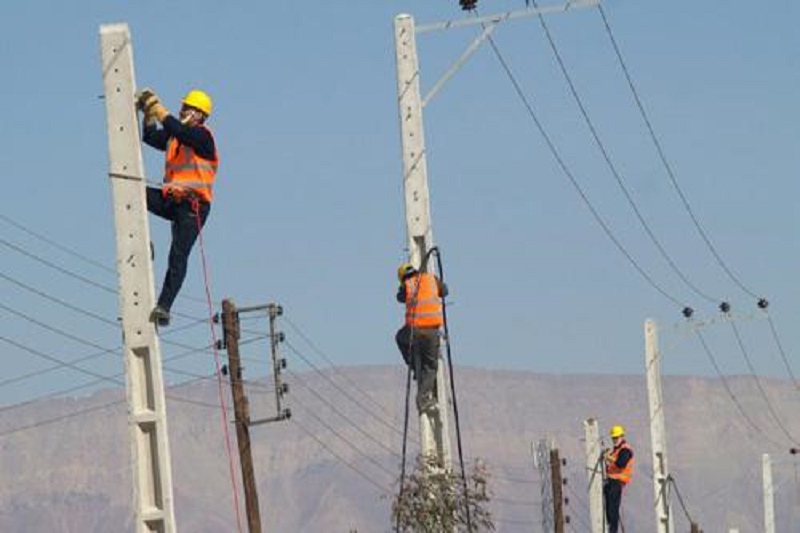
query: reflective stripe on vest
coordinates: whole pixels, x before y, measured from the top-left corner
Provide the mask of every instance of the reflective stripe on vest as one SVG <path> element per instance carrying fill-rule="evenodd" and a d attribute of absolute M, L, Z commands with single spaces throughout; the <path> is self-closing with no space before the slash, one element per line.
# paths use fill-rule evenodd
<path fill-rule="evenodd" d="M 406 294 L 406 324 L 412 327 L 423 328 L 435 328 L 443 325 L 443 314 L 442 301 L 439 295 L 438 284 L 435 277 L 428 273 L 422 273 L 407 279 L 404 283 Z"/>
<path fill-rule="evenodd" d="M 168 141 L 165 165 L 164 190 L 165 194 L 175 193 L 179 196 L 185 193 L 187 189 L 195 192 L 204 200 L 210 203 L 213 196 L 213 186 L 216 176 L 218 165 L 218 159 L 215 153 L 215 160 L 209 160 L 200 158 L 191 147 L 179 143 L 174 137 Z M 201 126 L 213 136 L 209 129 Z"/>
<path fill-rule="evenodd" d="M 630 483 L 634 470 L 634 458 L 632 454 L 626 466 L 622 468 L 617 467 L 616 463 L 620 450 L 627 449 L 633 453 L 627 442 L 623 442 L 620 446 L 612 451 L 609 455 L 606 469 L 608 478 L 618 480 L 624 484 Z"/>

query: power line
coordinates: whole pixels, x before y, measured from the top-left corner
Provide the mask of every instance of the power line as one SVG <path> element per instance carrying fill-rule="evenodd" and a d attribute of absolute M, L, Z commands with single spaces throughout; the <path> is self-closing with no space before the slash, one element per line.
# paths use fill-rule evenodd
<path fill-rule="evenodd" d="M 734 321 L 730 321 L 731 327 L 736 338 L 737 343 L 760 393 L 766 404 L 771 415 L 776 423 L 792 444 L 797 442 L 795 438 L 790 434 L 781 420 L 778 416 L 772 403 L 769 399 L 764 388 L 759 378 L 756 373 L 750 357 L 741 337 L 739 330 Z"/>
<path fill-rule="evenodd" d="M 316 366 L 288 341 L 284 342 L 290 350 L 299 357 L 318 374 L 340 392 L 357 405 L 365 412 L 374 418 L 383 425 L 394 432 L 402 435 L 402 431 L 398 429 L 395 425 L 387 421 L 379 415 L 365 406 L 362 402 L 355 398 L 346 390 L 341 387 L 327 375 Z"/>
<path fill-rule="evenodd" d="M 388 408 L 378 402 L 375 398 L 365 391 L 352 379 L 346 374 L 340 371 L 331 359 L 295 324 L 288 317 L 283 317 L 287 324 L 310 346 L 312 350 L 325 360 L 335 372 L 348 382 L 348 384 L 363 395 L 371 404 L 375 405 L 383 410 L 385 414 L 390 415 Z"/>
<path fill-rule="evenodd" d="M 667 252 L 647 222 L 619 172 L 602 140 L 570 75 L 543 15 L 540 13 L 538 18 L 562 73 L 570 89 L 571 93 L 596 144 L 619 187 L 636 216 L 641 226 L 667 263 L 678 276 L 693 292 L 712 303 L 718 300 L 708 295 L 697 287 L 677 265 Z M 533 7 L 538 9 L 538 1 L 532 0 Z"/>
<path fill-rule="evenodd" d="M 318 444 L 346 466 L 375 487 L 384 494 L 388 492 L 386 487 L 379 485 L 372 477 L 368 475 L 337 453 L 326 443 L 321 439 L 315 435 L 301 424 L 293 417 L 290 421 L 318 443 Z"/>
<path fill-rule="evenodd" d="M 778 446 L 782 446 L 778 442 L 774 440 L 761 430 L 755 422 L 748 416 L 743 407 L 732 390 L 728 382 L 717 363 L 715 358 L 702 334 L 699 329 L 695 329 L 694 331 L 702 346 L 704 351 L 715 370 L 715 371 L 728 395 L 747 424 L 753 429 L 756 434 Z M 747 436 L 752 438 L 750 432 L 746 432 Z"/>
<path fill-rule="evenodd" d="M 667 292 L 641 267 L 613 233 L 608 225 L 591 202 L 585 192 L 564 161 L 524 93 L 520 85 L 500 51 L 492 37 L 488 35 L 487 39 L 502 67 L 527 111 L 529 116 L 543 138 L 548 148 L 564 174 L 568 179 L 602 230 L 633 267 L 647 283 L 663 296 L 675 304 L 684 308 L 689 308 Z"/>
<path fill-rule="evenodd" d="M 322 397 L 314 388 L 309 385 L 297 374 L 293 372 L 288 372 L 291 376 L 299 381 L 301 385 L 305 386 L 307 390 L 325 404 L 338 415 L 352 426 L 361 434 L 391 454 L 399 458 L 401 457 L 397 452 L 364 430 L 355 422 L 343 413 L 330 402 Z"/>
<path fill-rule="evenodd" d="M 598 4 L 598 9 L 618 61 L 627 81 L 638 108 L 663 165 L 674 188 L 700 236 L 716 260 L 718 264 L 733 282 L 744 292 L 754 298 L 760 297 L 745 286 L 731 270 L 716 249 L 707 233 L 703 228 L 688 201 L 686 196 L 679 185 L 672 167 L 668 161 L 661 143 L 656 133 L 637 89 L 610 26 L 602 5 Z"/>

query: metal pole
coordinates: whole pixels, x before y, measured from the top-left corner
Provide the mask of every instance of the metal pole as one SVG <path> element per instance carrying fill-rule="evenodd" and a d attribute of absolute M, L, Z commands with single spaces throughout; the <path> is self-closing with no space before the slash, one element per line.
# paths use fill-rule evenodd
<path fill-rule="evenodd" d="M 665 418 L 664 414 L 660 370 L 660 351 L 658 345 L 657 327 L 655 321 L 647 319 L 644 328 L 645 337 L 646 373 L 649 405 L 650 429 L 652 446 L 653 476 L 656 509 L 657 533 L 673 533 L 674 529 L 668 491 L 669 473 L 667 458 Z"/>
<path fill-rule="evenodd" d="M 764 529 L 765 533 L 775 533 L 775 520 L 774 497 L 774 492 L 772 476 L 772 467 L 769 454 L 762 454 L 763 490 L 764 518 Z"/>
<path fill-rule="evenodd" d="M 603 484 L 603 475 L 604 461 L 602 460 L 603 454 L 599 436 L 598 423 L 596 419 L 590 418 L 584 421 L 586 462 L 586 470 L 588 478 L 588 486 L 591 533 L 603 533 L 604 527 Z"/>
<path fill-rule="evenodd" d="M 109 157 L 109 174 L 113 197 L 120 308 L 123 337 L 130 440 L 134 488 L 134 528 L 137 533 L 174 533 L 176 529 L 174 512 L 171 464 L 161 358 L 157 332 L 148 317 L 155 301 L 153 271 L 150 253 L 150 237 L 147 215 L 144 171 L 136 112 L 134 106 L 135 79 L 131 38 L 127 24 L 107 24 L 100 27 L 102 73 L 106 111 Z"/>
<path fill-rule="evenodd" d="M 228 299 L 222 301 L 223 325 L 229 364 L 229 376 L 231 387 L 234 407 L 235 423 L 245 497 L 249 533 L 261 533 L 261 525 L 257 489 L 255 478 L 249 429 L 249 404 L 245 394 L 242 376 L 242 369 L 240 361 L 239 346 L 240 329 L 238 312 L 232 300 Z"/>

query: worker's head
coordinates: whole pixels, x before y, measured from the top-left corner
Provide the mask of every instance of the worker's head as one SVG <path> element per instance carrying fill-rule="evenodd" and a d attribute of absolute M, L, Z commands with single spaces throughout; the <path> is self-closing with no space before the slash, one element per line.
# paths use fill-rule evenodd
<path fill-rule="evenodd" d="M 211 115 L 213 107 L 212 101 L 208 94 L 199 90 L 190 90 L 183 99 L 180 114 L 180 121 L 191 126 L 193 126 L 204 123 L 207 118 Z"/>
<path fill-rule="evenodd" d="M 624 438 L 625 434 L 625 430 L 623 426 L 619 425 L 614 425 L 609 432 L 612 439 L 615 440 Z"/>
<path fill-rule="evenodd" d="M 406 262 L 400 265 L 397 270 L 398 281 L 403 282 L 406 277 L 413 274 L 417 270 L 411 264 Z"/>

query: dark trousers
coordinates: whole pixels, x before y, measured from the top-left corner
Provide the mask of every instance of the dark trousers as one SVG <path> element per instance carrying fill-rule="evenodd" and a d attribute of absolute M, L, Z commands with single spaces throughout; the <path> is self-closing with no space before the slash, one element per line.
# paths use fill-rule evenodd
<path fill-rule="evenodd" d="M 617 533 L 620 519 L 620 508 L 622 495 L 623 483 L 614 479 L 608 479 L 604 485 L 604 491 L 605 511 L 608 528 L 608 533 Z"/>
<path fill-rule="evenodd" d="M 164 197 L 160 189 L 147 187 L 147 209 L 152 213 L 171 222 L 171 229 L 172 239 L 169 253 L 168 266 L 158 301 L 158 305 L 169 311 L 182 285 L 186 275 L 189 255 L 199 233 L 199 229 L 205 222 L 210 210 L 210 203 L 199 201 L 200 226 L 190 200 L 175 201 L 172 197 Z"/>
<path fill-rule="evenodd" d="M 439 355 L 440 339 L 438 328 L 412 328 L 405 324 L 396 334 L 396 342 L 406 364 L 410 366 L 418 384 L 417 393 L 417 406 L 423 404 L 425 399 L 434 394 Z"/>

